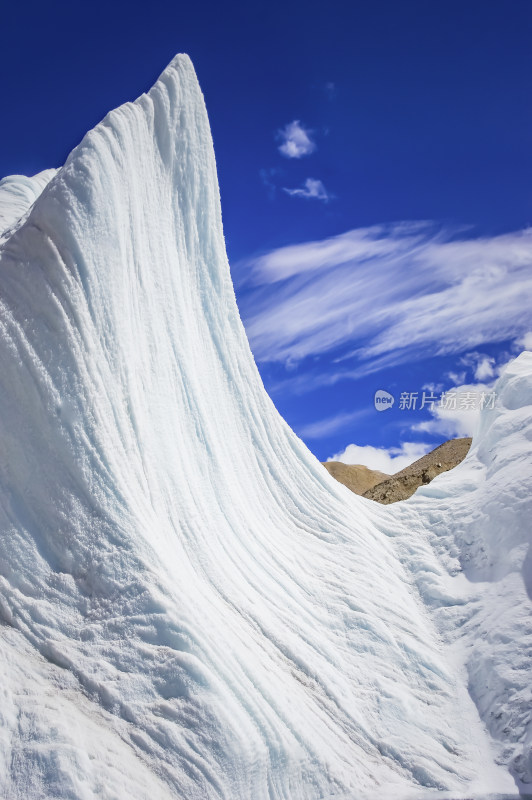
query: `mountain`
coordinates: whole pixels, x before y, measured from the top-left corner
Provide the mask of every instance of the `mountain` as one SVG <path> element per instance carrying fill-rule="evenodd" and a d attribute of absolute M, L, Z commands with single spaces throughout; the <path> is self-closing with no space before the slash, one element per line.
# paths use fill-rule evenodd
<path fill-rule="evenodd" d="M 342 462 L 335 461 L 321 462 L 331 476 L 357 494 L 362 495 L 375 486 L 387 480 L 391 476 L 376 470 L 373 470 L 363 465 L 349 465 Z"/>
<path fill-rule="evenodd" d="M 429 483 L 440 474 L 454 468 L 463 461 L 471 446 L 471 438 L 465 437 L 447 441 L 394 475 L 388 477 L 381 482 L 370 487 L 363 493 L 364 497 L 386 504 L 392 503 L 409 498 L 421 486 Z"/>
<path fill-rule="evenodd" d="M 278 415 L 260 380 L 238 312 L 225 251 L 214 153 L 204 102 L 189 58 L 177 55 L 148 93 L 112 112 L 81 141 L 58 172 L 0 183 L 3 199 L 16 196 L 0 246 L 0 689 L 0 796 L 11 799 L 185 800 L 316 800 L 325 798 L 420 797 L 437 790 L 459 798 L 513 790 L 516 781 L 532 780 L 530 677 L 532 571 L 529 560 L 532 462 L 532 353 L 522 354 L 499 379 L 497 408 L 483 412 L 480 430 L 465 461 L 403 503 L 387 508 L 355 495 L 332 478 Z"/>
<path fill-rule="evenodd" d="M 349 465 L 334 461 L 322 462 L 324 466 L 333 477 L 357 494 L 382 503 L 387 504 L 408 498 L 422 485 L 427 484 L 439 474 L 455 467 L 464 459 L 471 445 L 470 437 L 447 441 L 399 472 L 392 475 L 388 475 L 361 465 Z"/>
<path fill-rule="evenodd" d="M 471 438 L 466 437 L 447 441 L 402 470 L 392 475 L 388 475 L 361 465 L 348 465 L 337 461 L 321 462 L 327 471 L 338 481 L 357 494 L 384 504 L 392 503 L 409 498 L 419 487 L 432 481 L 436 476 L 457 466 L 465 457 L 471 445 Z"/>

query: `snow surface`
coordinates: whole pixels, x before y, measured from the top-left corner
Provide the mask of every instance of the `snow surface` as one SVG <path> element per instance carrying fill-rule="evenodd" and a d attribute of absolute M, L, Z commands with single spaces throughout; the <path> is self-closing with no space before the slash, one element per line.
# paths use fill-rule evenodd
<path fill-rule="evenodd" d="M 532 430 L 532 354 L 524 354 L 508 368 L 499 385 L 502 407 L 486 412 L 469 458 L 403 504 L 384 508 L 351 493 L 330 476 L 278 415 L 260 380 L 237 309 L 225 251 L 215 161 L 206 110 L 190 59 L 177 55 L 148 94 L 111 112 L 77 147 L 59 172 L 1 182 L 16 202 L 1 206 L 8 232 L 0 246 L 0 619 L 0 796 L 10 798 L 245 800 L 471 796 L 515 791 L 515 780 L 532 780 L 530 710 L 530 498 Z"/>
<path fill-rule="evenodd" d="M 28 177 L 20 175 L 13 175 L 0 180 L 0 243 L 14 232 L 15 226 L 20 226 L 24 220 L 30 208 L 52 178 L 58 171 L 54 169 L 48 169 L 32 177 Z"/>

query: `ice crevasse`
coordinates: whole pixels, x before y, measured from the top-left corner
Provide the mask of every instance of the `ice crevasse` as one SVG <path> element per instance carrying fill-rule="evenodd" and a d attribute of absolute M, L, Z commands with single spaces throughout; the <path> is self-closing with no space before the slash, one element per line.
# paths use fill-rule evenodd
<path fill-rule="evenodd" d="M 467 461 L 397 506 L 380 507 L 337 485 L 277 413 L 260 380 L 238 312 L 225 251 L 214 153 L 204 102 L 190 59 L 178 55 L 147 94 L 113 111 L 82 140 L 60 170 L 0 181 L 0 708 L 0 797 L 10 798 L 245 800 L 471 796 L 515 791 L 532 779 L 530 654 L 532 649 L 530 535 L 532 460 L 532 353 L 523 353 L 499 379 L 499 407 L 486 412 Z"/>

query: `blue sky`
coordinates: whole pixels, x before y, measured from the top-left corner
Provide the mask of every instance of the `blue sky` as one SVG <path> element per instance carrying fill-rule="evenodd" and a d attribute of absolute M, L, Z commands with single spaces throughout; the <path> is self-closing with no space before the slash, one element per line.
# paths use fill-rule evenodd
<path fill-rule="evenodd" d="M 532 235 L 527 228 L 532 222 L 532 6 L 528 0 L 423 2 L 262 2 L 250 3 L 172 2 L 75 4 L 59 2 L 10 4 L 2 9 L 1 83 L 4 109 L 0 129 L 0 175 L 33 173 L 63 163 L 68 152 L 107 111 L 147 89 L 177 51 L 191 54 L 206 99 L 217 157 L 227 246 L 241 312 L 265 383 L 281 413 L 321 460 L 351 448 L 344 457 L 382 467 L 401 464 L 449 437 L 470 431 L 475 415 L 465 409 L 400 409 L 400 393 L 443 392 L 489 391 L 500 367 L 524 347 L 532 347 Z M 385 389 L 397 397 L 393 408 L 378 414 L 372 400 L 377 389 Z"/>

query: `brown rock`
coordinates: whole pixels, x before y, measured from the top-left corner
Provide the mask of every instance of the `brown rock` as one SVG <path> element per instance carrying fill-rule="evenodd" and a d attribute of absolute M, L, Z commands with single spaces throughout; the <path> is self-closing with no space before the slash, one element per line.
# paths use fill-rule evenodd
<path fill-rule="evenodd" d="M 428 484 L 438 475 L 457 466 L 466 456 L 471 444 L 471 438 L 462 438 L 447 441 L 432 451 L 404 469 L 365 491 L 362 496 L 384 504 L 388 504 L 403 500 L 413 495 L 419 486 Z"/>
<path fill-rule="evenodd" d="M 357 494 L 362 495 L 373 487 L 391 477 L 387 474 L 373 470 L 361 465 L 347 465 L 341 462 L 335 461 L 322 462 L 325 467 L 334 478 L 346 486 L 352 491 Z"/>

